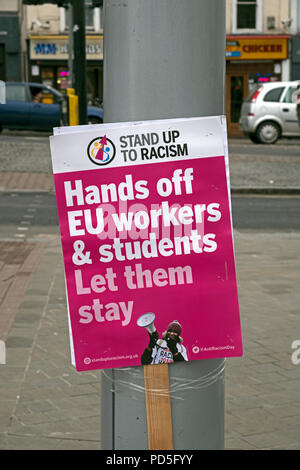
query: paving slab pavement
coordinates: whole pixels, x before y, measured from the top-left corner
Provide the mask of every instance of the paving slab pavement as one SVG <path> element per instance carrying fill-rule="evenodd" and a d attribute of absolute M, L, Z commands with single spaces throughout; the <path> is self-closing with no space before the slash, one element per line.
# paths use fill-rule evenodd
<path fill-rule="evenodd" d="M 300 339 L 300 292 L 298 286 L 300 264 L 299 237 L 298 233 L 247 233 L 234 231 L 239 296 L 245 357 L 227 359 L 225 370 L 226 409 L 225 422 L 225 449 L 300 449 L 300 365 L 294 365 L 291 360 L 293 341 Z M 101 448 L 101 418 L 100 413 L 101 371 L 77 373 L 71 364 L 70 357 L 63 268 L 59 235 L 43 246 L 39 264 L 31 275 L 27 290 L 14 316 L 14 321 L 6 340 L 6 365 L 0 365 L 0 449 L 33 449 L 37 450 L 74 449 L 95 450 Z"/>
<path fill-rule="evenodd" d="M 293 342 L 300 339 L 300 296 L 298 281 L 300 264 L 299 233 L 235 233 L 235 247 L 238 285 L 244 347 L 244 358 L 234 358 L 226 360 L 226 449 L 300 449 L 300 365 L 292 364 Z"/>
<path fill-rule="evenodd" d="M 100 448 L 100 372 L 83 374 L 76 372 L 70 362 L 69 341 L 66 311 L 65 288 L 61 250 L 58 236 L 44 245 L 40 263 L 30 279 L 26 293 L 14 316 L 14 321 L 6 340 L 6 364 L 0 366 L 0 449 L 21 450 L 32 449 L 36 450 L 63 449 L 88 449 L 92 450 Z"/>

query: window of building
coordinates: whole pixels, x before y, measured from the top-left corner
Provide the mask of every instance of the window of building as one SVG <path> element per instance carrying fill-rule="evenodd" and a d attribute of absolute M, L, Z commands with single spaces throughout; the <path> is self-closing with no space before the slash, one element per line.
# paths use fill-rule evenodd
<path fill-rule="evenodd" d="M 4 44 L 0 44 L 0 80 L 1 80 L 5 81 L 6 77 L 5 76 L 5 49 Z"/>
<path fill-rule="evenodd" d="M 246 32 L 260 32 L 262 27 L 262 0 L 233 0 L 232 9 L 232 20 L 233 32 L 241 31 Z"/>
<path fill-rule="evenodd" d="M 86 31 L 100 32 L 103 28 L 102 19 L 102 7 L 100 8 L 98 7 L 94 8 L 91 0 L 85 0 L 85 15 Z M 61 32 L 69 31 L 69 26 L 72 20 L 71 15 L 71 10 L 60 7 L 60 28 Z"/>
<path fill-rule="evenodd" d="M 256 29 L 256 0 L 238 0 L 237 5 L 237 29 Z"/>
<path fill-rule="evenodd" d="M 86 3 L 85 8 L 85 18 L 86 28 L 89 29 L 94 29 L 94 9 L 90 5 Z"/>

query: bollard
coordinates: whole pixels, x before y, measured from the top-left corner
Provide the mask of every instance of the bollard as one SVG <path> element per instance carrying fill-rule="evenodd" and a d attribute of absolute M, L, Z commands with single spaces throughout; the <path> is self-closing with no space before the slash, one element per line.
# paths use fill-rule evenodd
<path fill-rule="evenodd" d="M 225 3 L 218 0 L 190 0 L 186 2 L 179 0 L 130 0 L 123 2 L 104 0 L 104 122 L 114 122 L 194 117 L 224 114 L 225 72 Z M 224 448 L 224 359 L 212 359 L 180 364 L 169 364 L 169 372 L 174 449 L 218 450 Z M 144 387 L 144 372 L 142 367 L 102 371 L 101 449 L 106 450 L 141 450 L 148 449 L 147 423 Z"/>
<path fill-rule="evenodd" d="M 4 81 L 0 80 L 0 104 L 6 104 L 6 85 Z"/>
<path fill-rule="evenodd" d="M 79 116 L 78 101 L 78 97 L 75 93 L 75 89 L 71 88 L 67 88 L 68 110 L 68 114 L 69 126 L 74 126 L 79 124 Z"/>
<path fill-rule="evenodd" d="M 6 364 L 6 346 L 4 341 L 2 340 L 0 340 L 0 364 Z"/>

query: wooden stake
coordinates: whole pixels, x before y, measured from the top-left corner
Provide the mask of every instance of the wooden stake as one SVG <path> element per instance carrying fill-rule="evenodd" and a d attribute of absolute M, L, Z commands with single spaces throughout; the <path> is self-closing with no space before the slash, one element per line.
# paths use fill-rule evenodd
<path fill-rule="evenodd" d="M 144 376 L 147 418 L 148 438 L 148 446 L 149 450 L 173 450 L 173 444 L 172 421 L 170 396 L 169 383 L 168 364 L 160 364 L 156 365 L 148 365 L 144 366 Z"/>

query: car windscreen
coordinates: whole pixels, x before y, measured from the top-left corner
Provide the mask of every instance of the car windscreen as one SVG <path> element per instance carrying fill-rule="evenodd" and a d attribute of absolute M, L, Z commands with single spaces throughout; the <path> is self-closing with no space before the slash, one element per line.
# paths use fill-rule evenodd
<path fill-rule="evenodd" d="M 7 85 L 6 88 L 6 100 L 7 102 L 12 101 L 17 101 L 26 102 L 26 90 L 24 86 L 16 84 L 17 85 Z"/>

